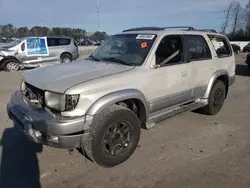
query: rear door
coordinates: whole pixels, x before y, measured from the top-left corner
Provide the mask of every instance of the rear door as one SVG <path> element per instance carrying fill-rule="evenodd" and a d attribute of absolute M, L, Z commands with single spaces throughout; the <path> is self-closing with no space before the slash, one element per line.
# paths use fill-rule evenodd
<path fill-rule="evenodd" d="M 43 58 L 43 62 L 47 62 L 60 60 L 59 59 L 58 51 L 59 45 L 59 43 L 58 38 L 54 37 L 48 37 L 47 39 L 47 43 L 49 51 L 49 55 L 48 56 Z"/>
<path fill-rule="evenodd" d="M 216 67 L 216 63 L 213 59 L 212 54 L 210 48 L 212 47 L 211 45 L 207 43 L 206 36 L 197 34 L 194 34 L 190 35 L 185 35 L 186 46 L 187 56 L 187 61 L 191 63 L 192 67 L 192 69 L 191 73 L 193 76 L 193 81 L 194 83 L 192 91 L 192 97 L 195 98 L 201 97 L 205 94 L 207 87 L 209 81 L 213 74 Z"/>

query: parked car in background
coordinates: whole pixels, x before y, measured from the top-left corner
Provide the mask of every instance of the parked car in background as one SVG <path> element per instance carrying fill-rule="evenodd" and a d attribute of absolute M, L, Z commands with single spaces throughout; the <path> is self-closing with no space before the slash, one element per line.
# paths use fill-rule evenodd
<path fill-rule="evenodd" d="M 101 41 L 97 40 L 94 40 L 95 43 L 93 44 L 96 46 L 100 46 L 101 45 Z"/>
<path fill-rule="evenodd" d="M 240 53 L 241 49 L 239 45 L 235 44 L 231 44 L 232 47 L 234 52 L 237 54 Z"/>
<path fill-rule="evenodd" d="M 235 44 L 231 44 L 232 47 L 235 54 L 236 52 L 236 54 L 240 53 L 241 49 L 239 45 Z M 228 51 L 228 49 L 226 49 L 224 45 L 220 47 L 216 50 L 218 54 L 219 53 L 226 53 L 224 52 Z"/>
<path fill-rule="evenodd" d="M 60 63 L 66 63 L 70 62 L 79 58 L 78 46 L 73 38 L 69 37 L 46 36 L 44 37 L 26 37 L 19 39 L 7 44 L 0 47 L 0 67 L 4 70 L 13 72 L 17 71 L 21 68 L 30 67 L 37 67 L 42 66 L 46 63 L 54 61 L 58 61 Z"/>
<path fill-rule="evenodd" d="M 244 45 L 243 52 L 250 52 L 250 43 L 248 43 L 245 47 Z"/>
<path fill-rule="evenodd" d="M 85 39 L 87 40 L 83 40 L 81 43 L 81 46 L 93 46 L 94 45 L 93 41 L 92 41 L 88 39 Z"/>

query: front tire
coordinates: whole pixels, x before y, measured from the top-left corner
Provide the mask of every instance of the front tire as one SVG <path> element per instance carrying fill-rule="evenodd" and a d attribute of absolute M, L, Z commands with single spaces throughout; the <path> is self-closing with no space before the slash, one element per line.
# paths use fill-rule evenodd
<path fill-rule="evenodd" d="M 113 167 L 122 163 L 128 159 L 134 152 L 138 144 L 140 137 L 140 129 L 141 131 L 140 121 L 134 112 L 127 108 L 122 106 L 116 105 L 111 105 L 94 116 L 92 124 L 88 135 L 85 137 L 83 145 L 84 150 L 88 157 L 94 162 L 101 166 L 106 167 Z"/>
<path fill-rule="evenodd" d="M 2 66 L 3 70 L 7 71 L 8 72 L 16 72 L 20 69 L 20 65 L 18 61 L 14 59 L 7 59 L 3 61 Z"/>
<path fill-rule="evenodd" d="M 224 103 L 224 102 L 226 95 L 226 88 L 224 82 L 223 82 L 220 80 L 216 80 L 213 87 L 211 92 L 210 93 L 208 100 L 208 105 L 204 107 L 201 109 L 204 114 L 211 115 L 216 115 L 221 109 Z"/>

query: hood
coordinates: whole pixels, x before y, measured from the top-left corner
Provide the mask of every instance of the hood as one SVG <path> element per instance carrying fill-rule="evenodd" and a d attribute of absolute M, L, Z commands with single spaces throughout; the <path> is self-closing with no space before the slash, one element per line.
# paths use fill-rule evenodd
<path fill-rule="evenodd" d="M 16 51 L 15 49 L 10 50 L 10 48 L 4 46 L 0 46 L 0 52 L 1 52 L 5 55 L 15 55 Z"/>
<path fill-rule="evenodd" d="M 62 93 L 71 87 L 76 85 L 82 83 L 98 78 L 131 70 L 135 67 L 118 64 L 113 63 L 99 62 L 88 60 L 77 60 L 71 63 L 62 64 L 44 67 L 34 69 L 25 73 L 24 76 L 24 80 L 28 83 L 34 86 L 43 90 L 47 90 Z"/>

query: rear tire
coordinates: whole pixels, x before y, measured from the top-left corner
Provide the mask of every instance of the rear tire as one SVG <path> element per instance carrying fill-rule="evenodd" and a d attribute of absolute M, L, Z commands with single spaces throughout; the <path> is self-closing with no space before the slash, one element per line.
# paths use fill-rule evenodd
<path fill-rule="evenodd" d="M 20 65 L 18 61 L 14 59 L 5 59 L 7 60 L 3 60 L 2 66 L 3 70 L 7 71 L 8 72 L 16 72 L 20 69 Z"/>
<path fill-rule="evenodd" d="M 70 54 L 66 53 L 65 53 L 61 55 L 61 60 L 60 58 L 61 63 L 68 63 L 72 62 L 72 58 Z"/>
<path fill-rule="evenodd" d="M 122 163 L 128 159 L 134 152 L 138 144 L 140 137 L 140 129 L 141 131 L 140 121 L 134 112 L 127 108 L 122 106 L 116 105 L 111 105 L 94 116 L 92 124 L 88 135 L 86 136 L 82 145 L 85 152 L 89 159 L 101 166 L 106 167 L 113 167 Z"/>
<path fill-rule="evenodd" d="M 208 101 L 208 105 L 202 108 L 201 107 L 201 112 L 207 115 L 216 115 L 221 109 L 224 103 L 224 102 L 226 95 L 226 88 L 224 83 L 220 80 L 216 80 L 212 89 L 209 96 Z"/>

